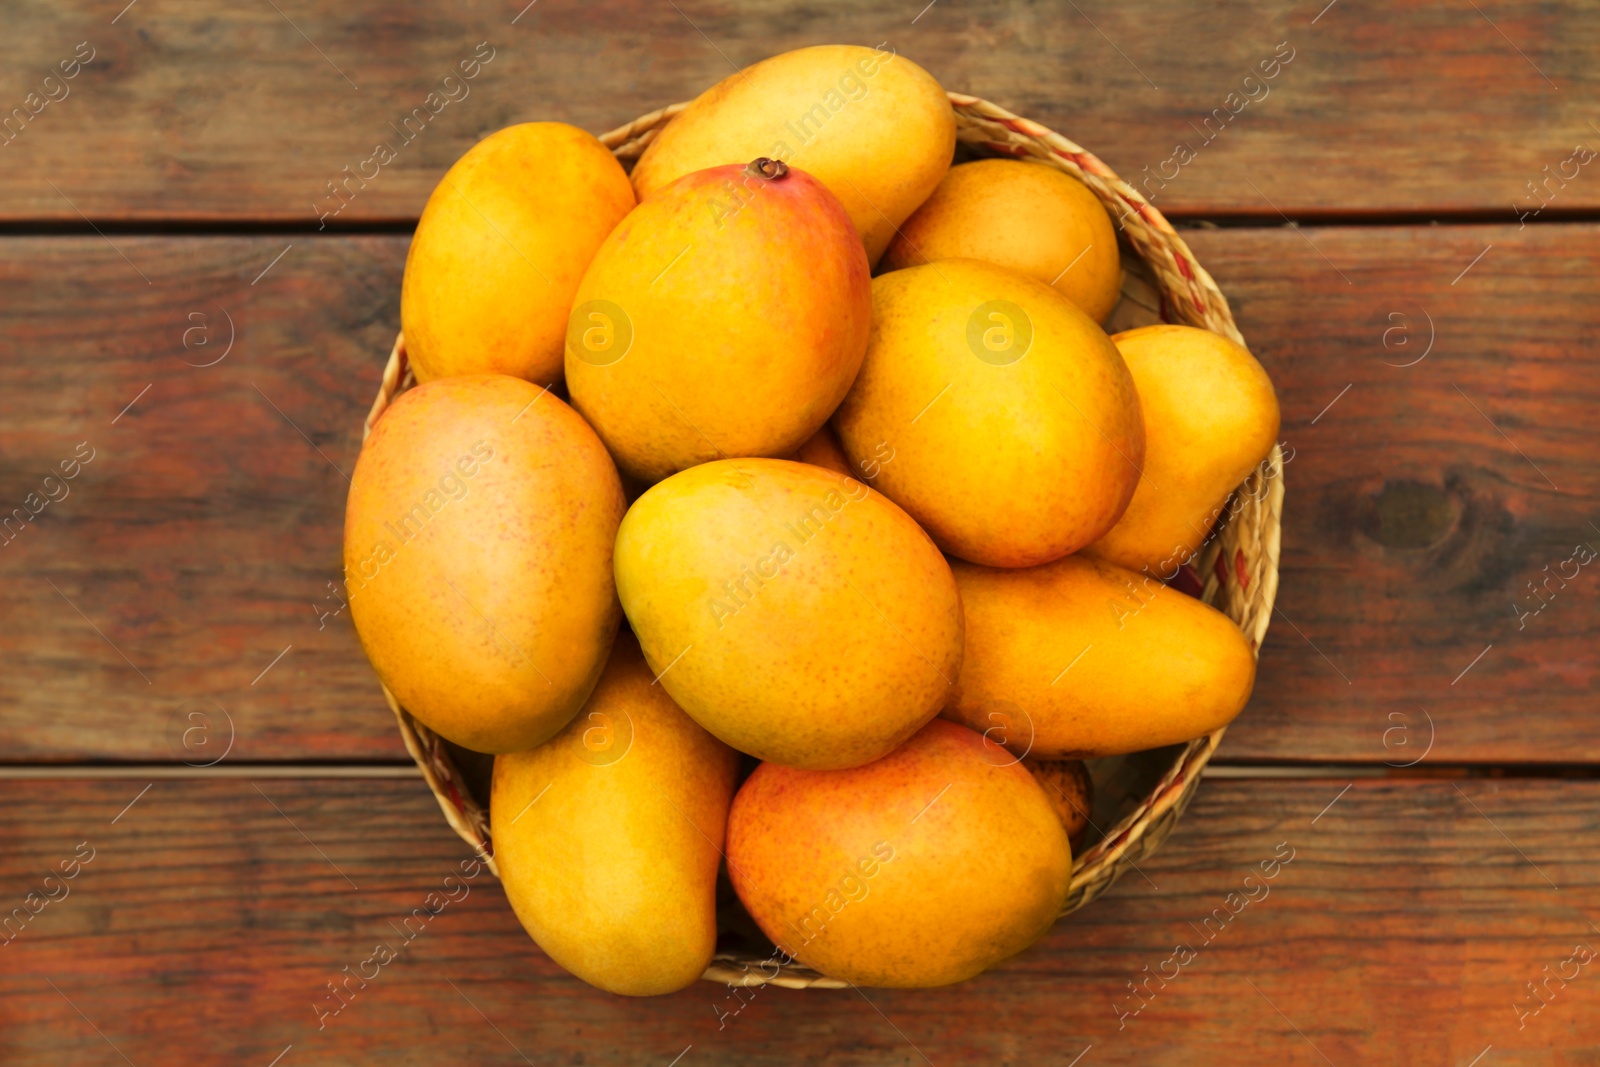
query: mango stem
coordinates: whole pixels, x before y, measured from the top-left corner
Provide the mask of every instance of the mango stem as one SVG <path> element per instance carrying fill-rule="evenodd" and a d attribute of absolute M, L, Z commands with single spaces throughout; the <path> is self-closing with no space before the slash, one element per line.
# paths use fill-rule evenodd
<path fill-rule="evenodd" d="M 759 157 L 747 165 L 746 172 L 750 177 L 767 180 L 776 181 L 784 179 L 789 172 L 789 167 L 783 161 L 764 157 Z"/>

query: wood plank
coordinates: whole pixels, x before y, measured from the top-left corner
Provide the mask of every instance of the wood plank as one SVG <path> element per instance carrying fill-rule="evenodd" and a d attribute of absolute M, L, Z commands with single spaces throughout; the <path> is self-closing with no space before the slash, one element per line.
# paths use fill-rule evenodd
<path fill-rule="evenodd" d="M 43 478 L 86 441 L 95 456 L 29 526 L 0 549 L 9 624 L 0 630 L 1 751 L 7 760 L 108 759 L 210 761 L 229 749 L 231 759 L 406 758 L 392 720 L 344 613 L 324 621 L 317 611 L 336 608 L 326 583 L 341 580 L 342 515 L 361 430 L 397 327 L 399 282 L 407 240 L 393 237 L 292 241 L 273 238 L 117 239 L 115 250 L 98 238 L 30 238 L 0 242 L 0 282 L 10 293 L 0 345 L 0 485 L 7 514 L 44 488 Z"/>
<path fill-rule="evenodd" d="M 583 4 L 474 0 L 448 5 L 393 5 L 370 0 L 325 9 L 303 2 L 227 6 L 215 0 L 121 6 L 76 1 L 9 11 L 0 114 L 38 108 L 0 156 L 0 220 L 157 219 L 268 219 L 315 227 L 328 184 L 393 140 L 399 155 L 360 190 L 338 221 L 413 220 L 445 168 L 482 135 L 513 122 L 556 118 L 599 132 L 698 93 L 736 68 L 794 47 L 826 42 L 885 43 L 928 68 L 950 88 L 985 97 L 1073 137 L 1130 179 L 1153 174 L 1157 204 L 1178 214 L 1492 211 L 1506 217 L 1541 204 L 1528 185 L 1557 174 L 1544 195 L 1551 213 L 1600 208 L 1600 185 L 1570 157 L 1576 143 L 1596 144 L 1592 123 L 1600 27 L 1580 0 L 1443 6 L 1421 0 L 1348 0 L 1285 7 L 1251 0 L 1218 17 L 1210 7 L 1149 0 L 1059 8 L 1002 0 L 961 3 L 818 5 L 795 0 L 667 4 L 628 0 Z M 494 57 L 408 144 L 394 130 L 481 42 Z M 70 82 L 43 82 L 82 42 L 94 57 Z M 1244 81 L 1265 61 L 1276 76 L 1264 83 Z"/>
<path fill-rule="evenodd" d="M 320 628 L 316 609 L 338 576 L 345 478 L 394 328 L 405 238 L 294 238 L 275 238 L 115 238 L 0 239 L 0 422 L 0 500 L 15 508 L 84 440 L 97 452 L 62 499 L 0 553 L 9 624 L 0 629 L 0 751 L 6 760 L 208 760 L 220 753 L 231 715 L 234 760 L 404 759 L 368 666 L 341 615 Z M 1591 414 L 1600 399 L 1595 345 L 1600 312 L 1586 294 L 1600 267 L 1600 227 L 1571 226 L 1191 230 L 1194 250 L 1235 300 L 1241 326 L 1277 382 L 1290 447 L 1282 590 L 1252 703 L 1227 737 L 1223 758 L 1410 762 L 1428 749 L 1429 761 L 1597 761 L 1600 743 L 1594 715 L 1600 604 L 1587 567 L 1520 626 L 1512 604 L 1538 605 L 1527 584 L 1559 571 L 1580 540 L 1600 548 L 1597 465 Z M 226 313 L 236 327 L 234 350 L 210 368 L 226 338 Z"/>
<path fill-rule="evenodd" d="M 1537 1016 L 1525 982 L 1543 983 L 1581 944 L 1596 947 L 1600 783 L 1525 780 L 1385 781 L 1209 781 L 1165 850 L 1100 901 L 1058 924 L 1043 943 L 971 983 L 934 991 L 731 991 L 706 982 L 665 998 L 631 1000 L 600 993 L 561 973 L 520 930 L 491 875 L 446 884 L 468 856 L 419 782 L 275 781 L 159 781 L 132 806 L 140 781 L 0 783 L 0 880 L 8 911 L 35 893 L 57 897 L 8 933 L 0 988 L 0 1057 L 15 1067 L 169 1063 L 175 1037 L 191 1064 L 352 1063 L 526 1062 L 757 1064 L 1067 1063 L 1092 1047 L 1079 1063 L 1217 1064 L 1248 1050 L 1265 1063 L 1467 1063 L 1492 1045 L 1490 1064 L 1581 1063 L 1600 1055 L 1600 989 L 1589 966 L 1550 986 Z M 327 984 L 371 958 L 380 943 L 397 955 L 317 1029 Z M 405 942 L 403 922 L 435 892 L 458 897 L 443 906 Z M 1129 982 L 1148 982 L 1144 1007 L 1132 996 Z M 1180 969 L 1172 960 L 1177 944 L 1194 953 Z M 65 861 L 77 876 L 45 881 Z M 1261 862 L 1287 858 L 1266 880 Z"/>
<path fill-rule="evenodd" d="M 1600 228 L 1586 226 L 1192 231 L 1192 248 L 1231 297 L 1243 332 L 1278 384 L 1289 462 L 1279 607 L 1263 653 L 1256 695 L 1224 744 L 1225 758 L 1370 760 L 1402 765 L 1426 758 L 1436 761 L 1593 761 L 1600 757 L 1600 734 L 1592 726 L 1600 666 L 1600 585 L 1580 560 L 1600 554 L 1600 460 L 1592 414 L 1600 400 L 1595 347 L 1600 310 L 1585 293 L 1600 264 Z"/>

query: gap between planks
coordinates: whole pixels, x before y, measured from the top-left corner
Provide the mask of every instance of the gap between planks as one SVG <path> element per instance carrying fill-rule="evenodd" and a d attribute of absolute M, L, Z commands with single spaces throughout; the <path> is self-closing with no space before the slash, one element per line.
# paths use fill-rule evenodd
<path fill-rule="evenodd" d="M 414 763 L 326 764 L 302 763 L 231 764 L 213 767 L 193 767 L 181 764 L 80 765 L 60 764 L 0 765 L 0 781 L 15 780 L 69 779 L 73 780 L 192 779 L 392 779 L 421 778 L 421 772 Z"/>
<path fill-rule="evenodd" d="M 394 762 L 349 764 L 289 763 L 235 763 L 214 767 L 195 767 L 179 764 L 24 764 L 0 765 L 0 781 L 12 780 L 253 779 L 407 779 L 422 777 L 415 764 Z M 1444 780 L 1470 778 L 1600 780 L 1600 764 L 1436 764 L 1406 768 L 1354 763 L 1281 763 L 1253 764 L 1212 761 L 1202 772 L 1205 778 L 1224 780 L 1338 779 Z"/>
<path fill-rule="evenodd" d="M 408 216 L 312 225 L 315 220 L 281 219 L 210 219 L 113 217 L 84 220 L 74 218 L 0 219 L 0 237 L 76 236 L 111 235 L 146 237 L 220 236 L 229 237 L 285 235 L 340 237 L 411 235 L 418 219 Z M 1326 228 L 1376 228 L 1381 227 L 1511 225 L 1541 227 L 1600 222 L 1600 208 L 1551 209 L 1524 221 L 1502 209 L 1479 208 L 1430 210 L 1414 208 L 1372 211 L 1344 211 L 1336 209 L 1317 209 L 1292 212 L 1288 223 L 1281 214 L 1249 210 L 1229 212 L 1172 210 L 1164 215 L 1178 229 L 1278 229 L 1287 225 Z"/>

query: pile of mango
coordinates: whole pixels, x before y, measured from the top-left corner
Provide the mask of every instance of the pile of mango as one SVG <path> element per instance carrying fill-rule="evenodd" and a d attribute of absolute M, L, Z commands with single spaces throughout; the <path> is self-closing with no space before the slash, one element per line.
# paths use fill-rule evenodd
<path fill-rule="evenodd" d="M 495 854 L 512 909 L 555 961 L 599 988 L 630 995 L 668 993 L 699 978 L 716 952 L 719 871 L 777 953 L 864 986 L 932 986 L 964 980 L 1029 947 L 1058 917 L 1073 869 L 1071 834 L 1088 821 L 1083 760 L 1183 742 L 1225 725 L 1244 707 L 1255 677 L 1251 645 L 1227 617 L 1166 584 L 1211 534 L 1231 492 L 1270 451 L 1279 426 L 1273 386 L 1248 350 L 1204 330 L 1160 324 L 1108 337 L 1101 325 L 1120 298 L 1116 228 L 1097 197 L 1072 177 L 1041 163 L 992 158 L 953 166 L 956 121 L 946 93 L 925 70 L 887 50 L 825 45 L 773 57 L 713 86 L 655 134 L 630 172 L 591 134 L 556 122 L 516 124 L 480 141 L 447 172 L 423 211 L 406 264 L 400 310 L 407 357 L 418 382 L 379 417 L 359 458 L 348 500 L 344 553 L 354 626 L 381 680 L 412 715 L 452 743 L 496 756 L 490 805 Z"/>

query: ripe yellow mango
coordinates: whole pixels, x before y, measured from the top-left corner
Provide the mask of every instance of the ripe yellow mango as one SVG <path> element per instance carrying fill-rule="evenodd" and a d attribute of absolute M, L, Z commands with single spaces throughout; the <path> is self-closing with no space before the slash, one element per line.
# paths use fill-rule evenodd
<path fill-rule="evenodd" d="M 1085 764 L 1080 760 L 1052 760 L 1034 759 L 1030 757 L 1022 761 L 1046 794 L 1068 834 L 1074 853 L 1078 853 L 1093 823 L 1090 816 L 1093 809 L 1093 782 Z M 991 728 L 985 732 L 990 741 L 997 744 L 1004 743 Z"/>
<path fill-rule="evenodd" d="M 954 116 L 946 93 L 924 69 L 891 51 L 828 44 L 791 51 L 749 66 L 710 88 L 671 121 L 645 150 L 631 174 L 641 199 L 686 174 L 709 167 L 744 162 L 766 155 L 815 174 L 842 201 L 861 236 L 870 262 L 877 262 L 898 227 L 927 197 L 950 166 L 955 140 Z"/>
<path fill-rule="evenodd" d="M 810 175 L 766 159 L 761 163 L 700 170 L 648 196 L 602 245 L 576 293 L 567 342 L 566 377 L 574 405 L 591 422 L 625 473 L 648 483 L 712 458 L 789 454 L 818 430 L 844 396 L 864 356 L 871 311 L 869 267 L 839 200 Z M 730 189 L 747 198 L 730 207 Z"/>
<path fill-rule="evenodd" d="M 686 712 L 725 743 L 762 759 L 810 769 L 856 766 L 888 753 L 942 708 L 962 658 L 961 609 L 948 563 L 904 511 L 859 482 L 820 467 L 774 459 L 721 460 L 691 468 L 652 487 L 635 502 L 623 520 L 616 543 L 616 584 L 625 612 L 660 683 Z"/>
<path fill-rule="evenodd" d="M 857 467 L 853 467 L 849 458 L 844 452 L 837 433 L 830 425 L 825 425 L 795 453 L 787 458 L 821 467 L 854 477 L 859 477 L 870 484 L 876 479 L 882 466 L 894 459 L 894 450 L 884 442 L 880 442 L 869 457 L 863 459 Z"/>
<path fill-rule="evenodd" d="M 1281 423 L 1275 391 L 1267 373 L 1245 347 L 1210 331 L 1182 325 L 1152 325 L 1120 333 L 1113 338 L 1137 384 L 1146 431 L 1146 448 L 1142 477 L 1122 519 L 1086 551 L 1134 570 L 1146 570 L 1159 579 L 1167 579 L 1202 546 L 1222 512 L 1230 494 L 1271 451 Z"/>
<path fill-rule="evenodd" d="M 480 141 L 452 166 L 428 200 L 413 237 L 402 284 L 401 317 L 410 365 L 419 381 L 458 375 L 500 373 L 547 385 L 561 380 L 566 321 L 576 287 L 601 241 L 636 204 L 631 184 L 615 157 L 593 135 L 564 123 L 540 122 L 510 126 Z"/>
<path fill-rule="evenodd" d="M 1115 755 L 1187 741 L 1226 725 L 1242 710 L 1252 690 L 1256 662 L 1249 642 L 1233 621 L 1207 605 L 1149 577 L 1097 559 L 1074 555 L 1039 567 L 1012 570 L 952 563 L 966 614 L 966 651 L 958 684 L 944 716 L 982 731 L 1004 722 L 1005 736 L 989 735 L 1015 752 L 1039 759 L 1084 758 Z"/>
<path fill-rule="evenodd" d="M 848 458 L 843 451 L 836 433 L 830 426 L 825 424 L 816 434 L 805 442 L 791 458 L 796 461 L 807 463 L 848 476 L 853 474 Z"/>
<path fill-rule="evenodd" d="M 696 981 L 711 961 L 716 945 L 716 881 L 738 755 L 698 726 L 656 685 L 632 635 L 623 630 L 591 699 L 563 732 L 537 748 L 496 757 L 491 791 L 491 821 L 496 857 L 507 897 L 526 930 L 553 960 L 589 984 L 626 996 L 674 992 Z"/>
<path fill-rule="evenodd" d="M 1103 322 L 1120 299 L 1121 269 L 1116 235 L 1110 216 L 1094 193 L 1084 184 L 1051 166 L 1008 159 L 983 159 L 951 168 L 932 194 L 902 226 L 883 257 L 883 269 L 895 270 L 943 259 L 970 258 L 1004 266 L 1053 286 L 1097 322 Z"/>
<path fill-rule="evenodd" d="M 1047 932 L 1062 910 L 1073 867 L 1067 834 L 1045 794 L 1025 768 L 970 730 L 936 719 L 888 756 L 850 770 L 802 771 L 763 763 L 740 789 L 729 816 L 727 853 L 729 877 L 751 917 L 782 951 L 827 975 L 868 986 L 927 987 L 962 981 L 1027 948 Z"/>
<path fill-rule="evenodd" d="M 884 274 L 874 279 L 872 335 L 860 373 L 833 420 L 847 454 L 856 464 L 889 453 L 872 485 L 909 512 L 947 553 L 993 566 L 1030 566 L 1064 556 L 1099 538 L 1118 520 L 1134 491 L 1144 451 L 1144 434 L 1134 382 L 1112 342 L 1086 314 L 1050 286 L 1001 267 L 972 260 L 947 260 Z"/>
<path fill-rule="evenodd" d="M 621 620 L 612 571 L 612 546 L 625 507 L 618 475 L 602 444 L 580 417 L 548 391 L 508 375 L 436 379 L 403 394 L 378 420 L 356 463 L 346 510 L 344 557 L 353 623 L 373 667 L 401 704 L 426 725 L 455 743 L 483 752 L 506 752 L 539 744 L 563 728 L 590 695 Z"/>

